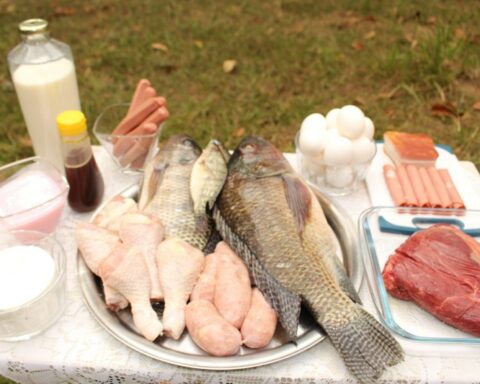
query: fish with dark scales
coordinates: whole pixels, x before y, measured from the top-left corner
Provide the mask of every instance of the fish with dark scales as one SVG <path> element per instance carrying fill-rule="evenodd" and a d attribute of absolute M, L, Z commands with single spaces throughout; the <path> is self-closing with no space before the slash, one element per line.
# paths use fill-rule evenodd
<path fill-rule="evenodd" d="M 190 184 L 192 172 L 195 163 L 202 153 L 202 149 L 197 145 L 193 139 L 185 135 L 177 135 L 170 138 L 161 148 L 157 156 L 147 165 L 139 201 L 139 208 L 144 211 L 153 215 L 160 219 L 165 229 L 165 238 L 177 237 L 202 250 L 205 246 L 211 234 L 213 227 L 213 219 L 205 212 L 195 215 L 193 203 L 190 193 Z"/>
<path fill-rule="evenodd" d="M 303 303 L 326 333 L 352 374 L 362 383 L 373 383 L 379 378 L 386 368 L 402 361 L 404 355 L 400 346 L 384 327 L 360 306 L 357 294 L 336 255 L 332 230 L 329 226 L 318 201 L 305 183 L 297 175 L 279 150 L 266 140 L 256 137 L 249 137 L 242 140 L 229 161 L 227 180 L 217 200 L 214 215 L 218 231 L 229 244 L 245 261 L 256 284 L 276 311 L 283 327 L 290 338 L 295 340 L 301 305 Z"/>

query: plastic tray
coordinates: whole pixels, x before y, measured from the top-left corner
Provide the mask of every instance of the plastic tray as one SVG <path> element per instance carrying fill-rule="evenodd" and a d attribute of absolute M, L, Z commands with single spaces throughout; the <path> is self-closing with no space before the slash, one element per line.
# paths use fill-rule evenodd
<path fill-rule="evenodd" d="M 480 345 L 480 338 L 461 331 L 444 323 L 412 302 L 396 299 L 387 292 L 382 276 L 382 272 L 388 258 L 409 236 L 404 230 L 394 234 L 394 227 L 410 228 L 411 232 L 427 227 L 436 223 L 444 221 L 470 231 L 474 234 L 480 234 L 480 210 L 460 211 L 448 209 L 415 209 L 401 208 L 401 215 L 398 208 L 388 207 L 374 207 L 363 212 L 359 219 L 359 232 L 366 278 L 375 305 L 381 320 L 390 330 L 408 340 L 415 341 L 438 343 Z M 391 226 L 385 231 L 382 220 L 387 221 Z M 480 237 L 474 238 L 480 242 Z M 382 222 L 382 230 L 379 226 Z"/>

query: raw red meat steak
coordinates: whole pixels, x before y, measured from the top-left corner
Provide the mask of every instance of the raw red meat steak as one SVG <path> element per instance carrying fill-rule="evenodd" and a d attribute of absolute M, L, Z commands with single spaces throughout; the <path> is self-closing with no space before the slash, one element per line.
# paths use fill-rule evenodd
<path fill-rule="evenodd" d="M 443 224 L 438 224 L 416 233 L 407 239 L 389 258 L 383 270 L 383 278 L 388 292 L 396 298 L 412 301 L 444 322 L 466 332 L 480 337 L 480 244 L 454 226 Z"/>

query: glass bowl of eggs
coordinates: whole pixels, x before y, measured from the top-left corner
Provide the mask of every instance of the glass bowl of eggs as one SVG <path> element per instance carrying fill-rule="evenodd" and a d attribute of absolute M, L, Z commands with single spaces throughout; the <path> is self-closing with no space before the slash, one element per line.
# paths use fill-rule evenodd
<path fill-rule="evenodd" d="M 311 114 L 304 119 L 300 129 L 295 138 L 297 162 L 297 168 L 299 172 L 306 181 L 326 194 L 334 196 L 347 195 L 357 190 L 361 182 L 365 180 L 366 173 L 376 153 L 376 146 L 373 140 L 374 126 L 372 120 L 364 115 L 360 108 L 352 105 L 348 105 L 341 108 L 332 109 L 325 117 L 318 113 Z"/>

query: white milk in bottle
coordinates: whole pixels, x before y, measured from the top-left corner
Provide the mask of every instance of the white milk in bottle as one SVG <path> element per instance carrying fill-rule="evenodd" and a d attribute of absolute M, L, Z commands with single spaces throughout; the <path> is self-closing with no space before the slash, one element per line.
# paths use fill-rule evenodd
<path fill-rule="evenodd" d="M 74 64 L 70 48 L 65 44 L 50 38 L 47 31 L 47 21 L 40 19 L 31 19 L 20 23 L 19 28 L 23 38 L 23 42 L 13 49 L 8 56 L 10 70 L 23 115 L 36 155 L 45 158 L 55 165 L 59 170 L 64 171 L 60 137 L 56 125 L 56 116 L 66 110 L 81 110 Z"/>

